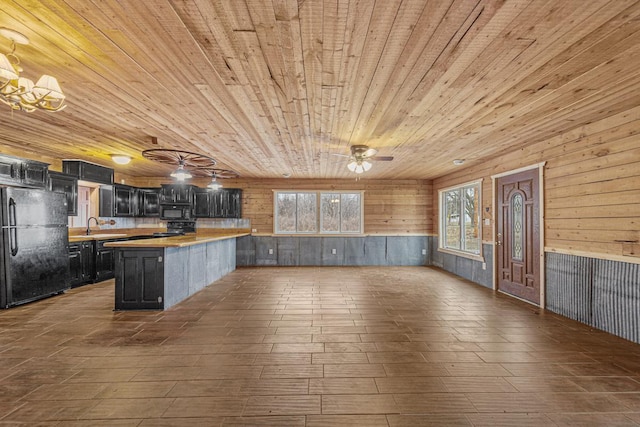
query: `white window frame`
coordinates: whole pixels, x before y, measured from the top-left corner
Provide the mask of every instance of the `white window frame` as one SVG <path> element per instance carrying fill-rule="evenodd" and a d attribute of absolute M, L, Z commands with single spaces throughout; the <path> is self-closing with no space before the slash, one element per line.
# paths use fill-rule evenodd
<path fill-rule="evenodd" d="M 438 192 L 439 214 L 438 218 L 439 222 L 438 227 L 440 235 L 438 241 L 438 251 L 452 254 L 477 260 L 484 261 L 482 246 L 483 245 L 482 234 L 483 230 L 482 217 L 482 179 L 480 179 L 437 190 Z M 479 252 L 475 252 L 447 247 L 445 245 L 446 228 L 445 217 L 445 207 L 444 198 L 445 194 L 449 192 L 463 190 L 470 187 L 476 187 L 478 204 L 476 211 L 476 219 L 478 226 L 478 244 Z M 461 205 L 461 212 L 464 212 L 464 208 Z M 464 232 L 461 230 L 461 236 L 464 236 Z"/>
<path fill-rule="evenodd" d="M 348 191 L 350 190 L 273 190 L 274 195 L 273 200 L 273 210 L 274 214 L 273 229 L 274 234 L 281 235 L 348 235 L 355 236 L 362 235 L 364 231 L 364 191 L 358 190 Z M 279 194 L 299 194 L 301 193 L 315 193 L 316 197 L 316 231 L 310 232 L 288 231 L 280 231 L 278 228 L 278 214 L 277 203 Z M 321 196 L 324 194 L 358 194 L 360 198 L 360 218 L 359 231 L 322 231 L 322 219 Z"/>

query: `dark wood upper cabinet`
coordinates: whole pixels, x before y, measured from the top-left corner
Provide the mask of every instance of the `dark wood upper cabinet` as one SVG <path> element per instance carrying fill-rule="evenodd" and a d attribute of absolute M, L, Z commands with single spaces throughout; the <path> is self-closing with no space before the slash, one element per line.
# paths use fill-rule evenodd
<path fill-rule="evenodd" d="M 117 184 L 113 186 L 113 196 L 114 200 L 113 204 L 114 208 L 114 216 L 119 217 L 132 217 L 137 215 L 138 201 L 138 189 L 134 187 Z"/>
<path fill-rule="evenodd" d="M 0 156 L 0 184 L 24 187 L 47 189 L 49 175 L 47 163 L 31 160 L 23 159 L 2 154 Z"/>
<path fill-rule="evenodd" d="M 63 160 L 63 172 L 70 175 L 74 176 L 80 180 L 109 185 L 113 184 L 113 176 L 114 174 L 113 169 L 98 165 L 78 160 Z"/>
<path fill-rule="evenodd" d="M 75 177 L 62 173 L 51 171 L 49 174 L 49 190 L 51 191 L 65 193 L 67 200 L 67 214 L 70 216 L 74 216 L 78 214 L 78 181 Z"/>
<path fill-rule="evenodd" d="M 214 191 L 204 188 L 197 188 L 195 191 L 194 214 L 195 218 L 241 218 L 241 199 L 242 189 L 222 189 Z"/>
<path fill-rule="evenodd" d="M 137 216 L 146 217 L 156 217 L 160 215 L 160 206 L 159 202 L 160 196 L 160 188 L 138 188 L 138 209 Z"/>
<path fill-rule="evenodd" d="M 178 184 L 163 184 L 160 193 L 160 204 L 173 204 L 175 205 L 180 204 L 189 205 L 193 204 L 194 196 L 194 190 L 196 187 L 192 185 Z"/>

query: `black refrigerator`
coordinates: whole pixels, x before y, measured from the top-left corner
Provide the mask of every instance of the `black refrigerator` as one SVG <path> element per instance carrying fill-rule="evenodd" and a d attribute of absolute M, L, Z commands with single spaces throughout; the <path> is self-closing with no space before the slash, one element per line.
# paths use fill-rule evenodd
<path fill-rule="evenodd" d="M 2 232 L 0 236 L 0 308 L 6 308 L 56 294 L 69 288 L 69 271 L 68 234 L 66 198 L 64 194 L 33 189 L 6 187 L 0 187 L 0 223 Z"/>

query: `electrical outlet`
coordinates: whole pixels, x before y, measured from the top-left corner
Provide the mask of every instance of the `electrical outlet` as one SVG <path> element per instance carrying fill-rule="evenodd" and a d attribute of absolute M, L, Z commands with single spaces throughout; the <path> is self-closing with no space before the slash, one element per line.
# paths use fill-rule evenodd
<path fill-rule="evenodd" d="M 422 249 L 422 255 L 426 255 L 427 253 L 426 249 Z"/>
<path fill-rule="evenodd" d="M 273 250 L 271 247 L 268 251 L 268 252 L 271 256 L 273 254 Z"/>
<path fill-rule="evenodd" d="M 251 229 L 252 234 L 253 233 L 257 232 L 257 229 L 253 228 L 254 229 Z"/>
<path fill-rule="evenodd" d="M 486 263 L 483 262 L 482 265 L 482 269 L 485 270 L 486 270 Z"/>
<path fill-rule="evenodd" d="M 336 249 L 332 249 L 331 252 L 334 256 L 335 255 L 337 254 L 337 250 Z"/>
<path fill-rule="evenodd" d="M 491 224 L 491 220 L 489 218 L 485 218 L 484 221 L 484 225 L 489 226 Z"/>

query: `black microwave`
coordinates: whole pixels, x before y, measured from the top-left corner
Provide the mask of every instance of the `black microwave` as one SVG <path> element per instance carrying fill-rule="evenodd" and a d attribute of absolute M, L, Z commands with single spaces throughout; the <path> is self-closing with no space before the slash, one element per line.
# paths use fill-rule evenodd
<path fill-rule="evenodd" d="M 160 218 L 164 220 L 190 220 L 192 216 L 191 215 L 191 207 L 182 205 L 160 205 Z"/>

